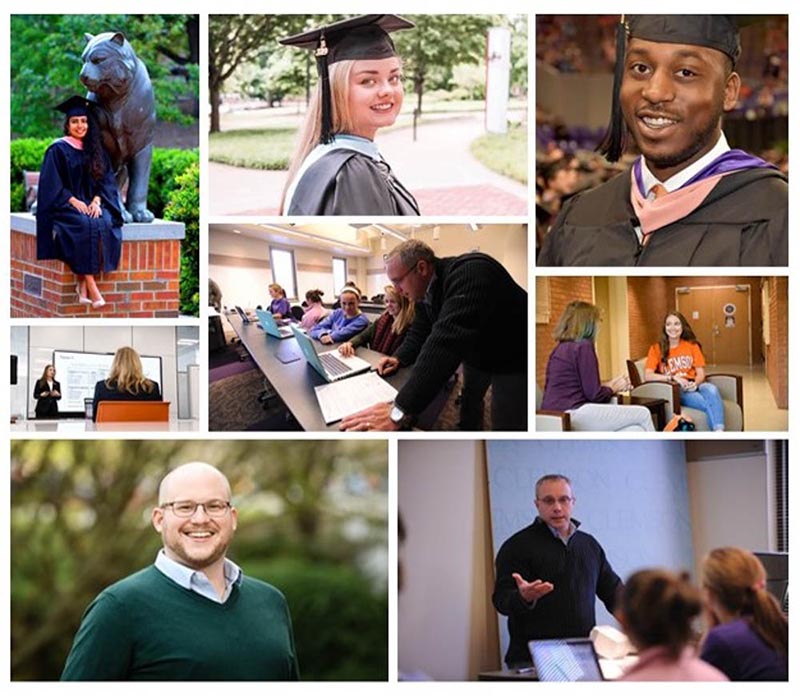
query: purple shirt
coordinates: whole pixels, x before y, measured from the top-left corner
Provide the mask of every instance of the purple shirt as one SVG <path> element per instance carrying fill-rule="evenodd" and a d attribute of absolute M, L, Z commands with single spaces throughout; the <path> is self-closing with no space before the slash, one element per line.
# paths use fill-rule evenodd
<path fill-rule="evenodd" d="M 279 314 L 283 318 L 291 318 L 291 306 L 289 301 L 284 296 L 283 298 L 275 299 L 270 303 L 268 310 L 274 315 Z"/>
<path fill-rule="evenodd" d="M 343 310 L 336 309 L 311 329 L 309 333 L 312 338 L 319 339 L 324 335 L 329 335 L 334 342 L 341 342 L 349 339 L 366 328 L 369 322 L 366 316 L 360 313 L 353 318 L 347 318 Z"/>
<path fill-rule="evenodd" d="M 718 625 L 710 630 L 702 647 L 700 657 L 723 672 L 730 680 L 788 680 L 788 660 L 786 656 L 781 656 L 762 639 L 751 627 L 746 619 L 740 618 L 726 624 Z"/>
<path fill-rule="evenodd" d="M 597 358 L 592 340 L 585 340 L 559 342 L 550 355 L 546 370 L 546 381 L 541 409 L 560 411 L 576 409 L 587 403 L 607 403 L 613 394 L 611 389 L 601 385 Z"/>

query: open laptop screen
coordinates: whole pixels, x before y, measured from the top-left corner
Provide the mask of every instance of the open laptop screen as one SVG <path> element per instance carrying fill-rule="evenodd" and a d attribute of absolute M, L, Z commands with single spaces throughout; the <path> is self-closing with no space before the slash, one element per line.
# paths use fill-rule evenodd
<path fill-rule="evenodd" d="M 578 638 L 580 639 L 547 639 L 530 641 L 529 647 L 539 681 L 602 681 L 603 677 L 595 650 L 590 639 Z"/>

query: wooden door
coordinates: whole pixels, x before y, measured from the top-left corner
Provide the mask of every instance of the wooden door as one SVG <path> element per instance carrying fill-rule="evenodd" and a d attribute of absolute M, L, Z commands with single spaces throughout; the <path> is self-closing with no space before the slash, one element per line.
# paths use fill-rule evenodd
<path fill-rule="evenodd" d="M 751 364 L 750 313 L 750 285 L 716 287 L 682 287 L 677 290 L 677 309 L 686 317 L 702 346 L 707 364 Z"/>

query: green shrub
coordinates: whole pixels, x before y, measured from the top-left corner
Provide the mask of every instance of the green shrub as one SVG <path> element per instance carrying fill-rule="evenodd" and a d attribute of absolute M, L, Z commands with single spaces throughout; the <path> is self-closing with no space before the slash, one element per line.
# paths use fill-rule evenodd
<path fill-rule="evenodd" d="M 163 218 L 167 220 L 178 221 L 185 223 L 185 237 L 181 245 L 180 296 L 180 309 L 183 314 L 198 316 L 199 310 L 199 163 L 196 158 L 183 173 L 174 178 L 176 188 L 171 192 L 169 200 L 164 210 Z"/>
<path fill-rule="evenodd" d="M 242 564 L 246 574 L 266 581 L 280 589 L 286 597 L 291 613 L 301 678 L 307 680 L 386 680 L 388 669 L 388 608 L 387 593 L 377 594 L 371 590 L 370 581 L 351 567 L 303 559 L 285 559 L 250 561 Z"/>
<path fill-rule="evenodd" d="M 186 171 L 191 164 L 198 162 L 198 149 L 187 150 L 169 149 L 154 149 L 151 167 L 148 197 L 148 207 L 158 218 L 163 218 L 165 209 L 173 192 L 177 189 L 176 179 Z"/>
<path fill-rule="evenodd" d="M 39 171 L 47 147 L 53 142 L 52 138 L 39 139 L 31 138 L 13 140 L 10 145 L 10 206 L 12 212 L 25 211 L 25 196 L 23 180 L 23 171 Z"/>

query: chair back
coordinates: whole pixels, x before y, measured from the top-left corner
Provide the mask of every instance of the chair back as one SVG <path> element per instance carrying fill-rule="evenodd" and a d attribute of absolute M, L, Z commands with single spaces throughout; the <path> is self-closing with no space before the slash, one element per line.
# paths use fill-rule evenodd
<path fill-rule="evenodd" d="M 168 422 L 170 402 L 154 401 L 101 401 L 98 405 L 96 422 Z"/>
<path fill-rule="evenodd" d="M 640 359 L 635 361 L 630 359 L 626 360 L 626 364 L 629 376 L 629 380 L 634 388 L 640 385 L 644 382 L 643 375 L 644 377 L 644 370 L 645 358 Z"/>

